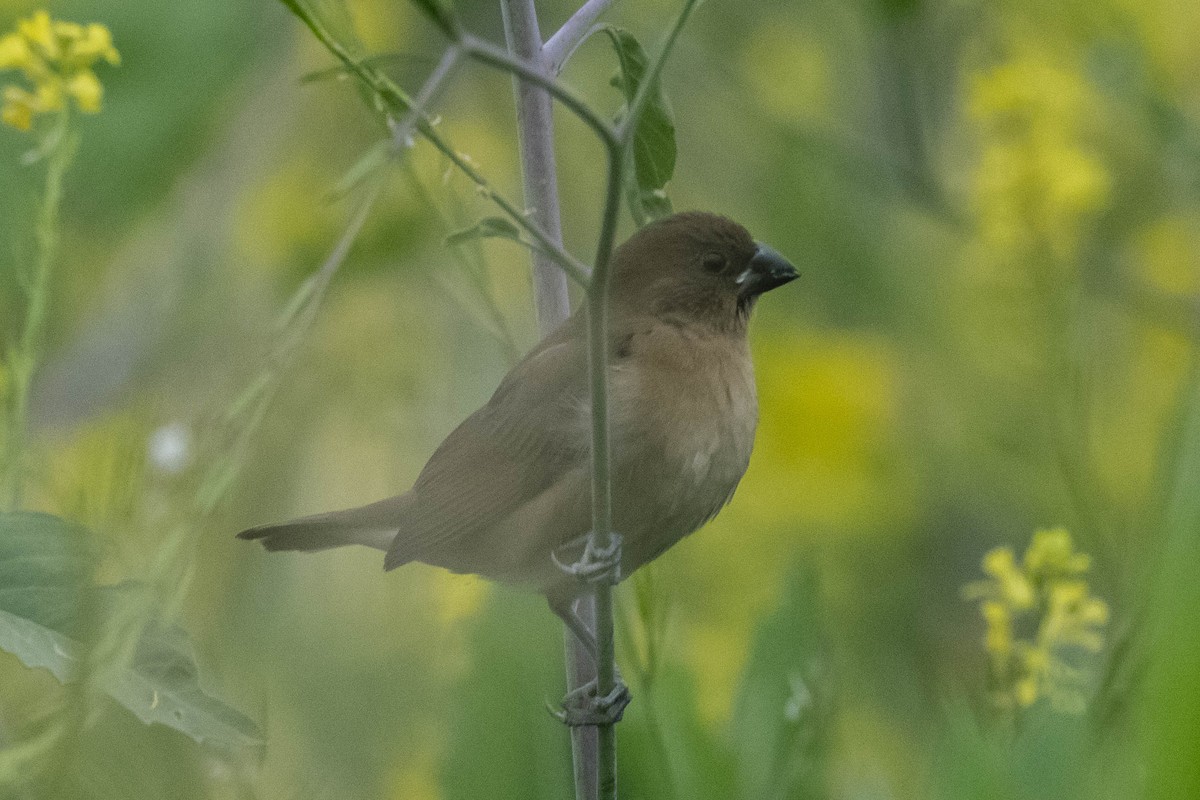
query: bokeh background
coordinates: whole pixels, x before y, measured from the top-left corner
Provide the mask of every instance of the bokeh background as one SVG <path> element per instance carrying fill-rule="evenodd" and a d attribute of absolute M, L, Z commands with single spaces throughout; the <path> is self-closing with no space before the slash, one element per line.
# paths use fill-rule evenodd
<path fill-rule="evenodd" d="M 673 206 L 725 212 L 792 259 L 804 276 L 759 304 L 751 336 L 762 404 L 752 466 L 727 511 L 621 588 L 621 662 L 636 698 L 618 732 L 624 798 L 1188 798 L 1200 795 L 1200 388 L 1195 367 L 1200 305 L 1200 6 L 1190 0 L 1060 2 L 948 0 L 709 0 L 694 15 L 663 78 L 679 132 Z M 169 521 L 190 531 L 170 567 L 179 598 L 162 610 L 191 633 L 206 686 L 262 725 L 266 747 L 228 753 L 96 699 L 66 764 L 91 798 L 560 798 L 570 795 L 568 736 L 543 708 L 563 691 L 561 628 L 538 598 L 417 565 L 384 575 L 376 552 L 268 555 L 232 535 L 253 524 L 370 501 L 407 488 L 434 447 L 535 340 L 527 254 L 506 242 L 449 249 L 444 236 L 491 210 L 430 146 L 418 143 L 390 173 L 383 197 L 282 373 L 269 370 L 287 333 L 274 322 L 340 237 L 355 203 L 334 189 L 384 134 L 348 80 L 300 80 L 335 63 L 281 4 L 256 0 L 84 0 L 49 4 L 55 17 L 108 24 L 124 63 L 104 70 L 105 111 L 82 122 L 82 146 L 68 178 L 46 353 L 34 393 L 32 507 L 85 523 L 101 544 L 106 580 L 155 578 Z M 1023 550 L 1035 530 L 1063 525 L 1092 560 L 1090 587 L 1111 609 L 1104 650 L 1077 658 L 1088 709 L 1076 714 L 1042 698 L 1014 721 L 989 708 L 983 619 L 962 593 L 994 546 Z M 470 66 L 439 101 L 440 129 L 510 196 L 520 191 L 510 79 Z M 18 279 L 31 255 L 40 173 L 20 161 L 29 139 L 0 129 L 0 327 L 11 337 L 24 313 Z M 346 0 L 356 32 L 402 86 L 417 89 L 441 52 L 440 34 L 402 0 Z M 589 254 L 599 224 L 603 156 L 581 124 L 559 113 L 559 176 L 568 246 Z M 0 746 L 18 742 L 77 701 L 49 675 L 0 652 Z M 582 46 L 563 76 L 608 114 L 619 106 L 611 49 L 600 36 Z M 678 7 L 667 0 L 619 0 L 604 19 L 630 29 L 652 51 Z M 230 475 L 218 512 L 188 523 L 196 481 L 219 465 Z M 457 6 L 473 31 L 502 42 L 498 4 L 463 0 Z M 238 415 L 238 398 L 268 374 L 274 399 L 254 426 Z M 0 0 L 0 30 L 42 5 Z M 541 0 L 543 31 L 553 30 L 574 4 Z M 35 781 L 14 796 L 41 797 Z"/>

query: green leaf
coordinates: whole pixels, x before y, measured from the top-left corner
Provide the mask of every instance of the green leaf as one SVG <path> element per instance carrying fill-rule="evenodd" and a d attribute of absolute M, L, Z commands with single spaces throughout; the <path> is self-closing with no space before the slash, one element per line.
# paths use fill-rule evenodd
<path fill-rule="evenodd" d="M 457 40 L 460 35 L 458 23 L 454 13 L 442 0 L 413 0 L 414 4 L 448 37 L 452 40 Z"/>
<path fill-rule="evenodd" d="M 186 632 L 177 626 L 154 623 L 143 632 L 131 664 L 108 683 L 107 690 L 111 696 L 146 723 L 160 723 L 176 729 L 198 741 L 237 747 L 257 746 L 262 743 L 261 735 L 253 721 L 231 707 L 203 691 L 191 644 Z"/>
<path fill-rule="evenodd" d="M 352 192 L 387 163 L 393 151 L 393 143 L 391 139 L 386 139 L 378 142 L 366 151 L 344 174 L 331 191 L 328 198 L 332 202 L 341 199 Z"/>
<path fill-rule="evenodd" d="M 818 581 L 814 573 L 802 570 L 788 581 L 780 607 L 760 625 L 744 674 L 731 721 L 730 739 L 738 750 L 738 797 L 781 796 L 818 797 L 831 744 L 829 676 L 832 668 L 822 637 Z"/>
<path fill-rule="evenodd" d="M 636 124 L 632 138 L 633 168 L 631 179 L 634 185 L 627 194 L 635 218 L 649 217 L 655 218 L 671 212 L 664 188 L 674 174 L 677 152 L 673 115 L 660 84 L 653 86 L 648 100 Z M 618 57 L 619 71 L 611 83 L 622 92 L 625 102 L 617 116 L 618 120 L 622 118 L 636 95 L 647 71 L 648 59 L 645 51 L 631 33 L 615 26 L 606 26 L 602 29 L 608 36 Z"/>
<path fill-rule="evenodd" d="M 504 238 L 529 246 L 522 237 L 520 231 L 516 225 L 507 219 L 499 217 L 486 217 L 471 226 L 449 234 L 445 239 L 447 245 L 460 245 L 473 239 L 488 238 Z"/>
<path fill-rule="evenodd" d="M 28 667 L 48 669 L 61 682 L 73 681 L 86 650 L 83 642 L 91 632 L 84 625 L 100 629 L 125 599 L 137 595 L 137 584 L 95 588 L 90 584 L 96 561 L 91 536 L 83 527 L 44 513 L 16 512 L 0 514 L 0 648 L 14 654 Z M 262 741 L 253 721 L 201 690 L 198 671 L 185 633 L 180 628 L 153 621 L 143 627 L 130 664 L 103 678 L 103 689 L 145 722 L 160 722 L 201 741 L 242 748 Z"/>
<path fill-rule="evenodd" d="M 89 533 L 82 527 L 47 514 L 28 512 L 0 513 L 0 612 L 72 636 L 78 636 L 77 617 L 96 562 Z M 6 625 L 0 623 L 0 648 L 19 654 L 13 645 L 26 639 L 31 632 L 22 625 L 17 626 L 22 632 L 19 636 Z"/>

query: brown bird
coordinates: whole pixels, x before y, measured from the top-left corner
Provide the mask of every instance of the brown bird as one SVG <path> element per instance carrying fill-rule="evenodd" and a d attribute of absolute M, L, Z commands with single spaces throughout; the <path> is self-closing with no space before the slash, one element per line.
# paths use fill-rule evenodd
<path fill-rule="evenodd" d="M 721 216 L 693 212 L 673 215 L 641 229 L 614 252 L 610 301 L 610 390 L 613 520 L 622 542 L 619 576 L 627 576 L 706 523 L 728 502 L 748 466 L 757 422 L 757 397 L 747 337 L 748 319 L 759 295 L 798 277 L 794 267 L 773 249 L 755 242 L 743 227 Z M 507 374 L 489 401 L 464 421 L 439 446 L 407 493 L 364 506 L 253 528 L 238 536 L 262 541 L 267 550 L 311 551 L 358 543 L 385 551 L 386 570 L 416 561 L 536 589 L 589 645 L 570 609 L 587 585 L 555 563 L 579 558 L 591 526 L 591 435 L 586 312 L 581 309 L 544 339 Z"/>

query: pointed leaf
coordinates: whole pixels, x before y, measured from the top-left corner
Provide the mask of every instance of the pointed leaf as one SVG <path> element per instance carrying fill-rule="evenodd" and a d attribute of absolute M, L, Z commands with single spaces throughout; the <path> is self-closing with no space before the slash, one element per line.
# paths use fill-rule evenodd
<path fill-rule="evenodd" d="M 634 167 L 632 176 L 638 192 L 629 192 L 630 203 L 638 205 L 634 216 L 657 217 L 669 212 L 670 205 L 663 190 L 673 175 L 676 161 L 677 151 L 673 116 L 660 84 L 652 88 L 649 100 L 636 123 L 632 142 Z M 625 104 L 617 116 L 623 116 L 636 95 L 648 69 L 648 58 L 643 48 L 629 32 L 614 26 L 605 26 L 602 30 L 608 35 L 618 58 L 620 69 L 612 84 L 621 91 L 625 98 Z"/>
<path fill-rule="evenodd" d="M 760 625 L 742 680 L 731 722 L 731 740 L 737 743 L 739 788 L 738 796 L 753 797 L 769 796 L 771 787 L 790 787 L 787 796 L 819 796 L 814 788 L 821 784 L 829 745 L 830 659 L 824 647 L 820 621 L 819 587 L 814 573 L 802 571 L 789 580 L 780 607 Z"/>
<path fill-rule="evenodd" d="M 95 563 L 95 556 L 88 533 L 84 528 L 48 514 L 29 512 L 0 513 L 0 612 L 70 636 L 80 635 L 76 625 L 78 613 Z M 0 623 L 0 648 L 19 654 L 10 644 L 7 627 Z M 25 640 L 28 630 L 19 637 Z"/>
<path fill-rule="evenodd" d="M 526 244 L 521 235 L 520 231 L 515 224 L 508 220 L 500 217 L 486 217 L 471 226 L 449 234 L 446 238 L 447 245 L 459 245 L 473 239 L 488 238 L 506 238 L 522 244 Z"/>
<path fill-rule="evenodd" d="M 71 681 L 84 651 L 83 619 L 104 621 L 131 592 L 130 584 L 114 587 L 90 588 L 95 561 L 91 535 L 82 527 L 45 513 L 0 513 L 0 648 L 14 654 L 28 667 L 48 669 L 60 682 Z M 146 722 L 161 722 L 196 739 L 240 748 L 262 741 L 253 721 L 203 691 L 185 633 L 179 628 L 153 622 L 143 630 L 130 664 L 107 678 L 104 688 L 112 697 Z"/>
<path fill-rule="evenodd" d="M 170 726 L 199 741 L 238 747 L 256 746 L 262 743 L 261 734 L 253 721 L 231 707 L 203 691 L 191 644 L 186 632 L 177 626 L 153 624 L 143 632 L 131 664 L 111 681 L 107 689 L 113 697 L 147 724 L 156 722 Z"/>

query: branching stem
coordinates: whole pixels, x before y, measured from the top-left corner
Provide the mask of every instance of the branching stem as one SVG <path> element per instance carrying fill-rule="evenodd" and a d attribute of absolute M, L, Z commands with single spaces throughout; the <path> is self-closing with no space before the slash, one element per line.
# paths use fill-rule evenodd
<path fill-rule="evenodd" d="M 612 4 L 613 0 L 587 0 L 562 26 L 545 44 L 543 51 L 545 65 L 551 75 L 558 75 L 568 58 L 587 36 L 596 20 Z"/>

